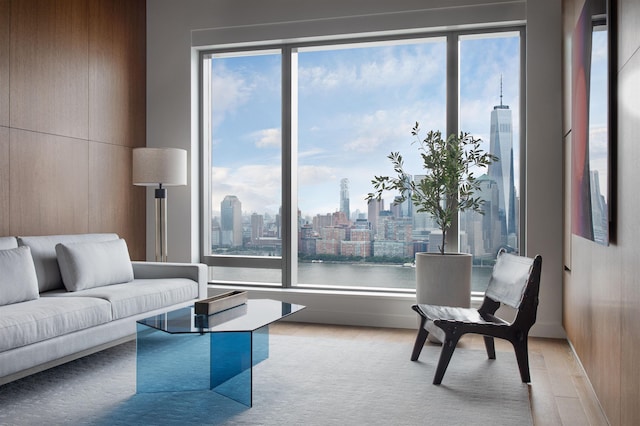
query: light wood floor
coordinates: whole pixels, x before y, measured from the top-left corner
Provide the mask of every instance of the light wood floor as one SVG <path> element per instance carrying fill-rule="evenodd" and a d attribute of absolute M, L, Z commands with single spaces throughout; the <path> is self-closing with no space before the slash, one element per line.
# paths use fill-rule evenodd
<path fill-rule="evenodd" d="M 587 425 L 604 426 L 608 423 L 586 378 L 566 340 L 530 338 L 529 342 L 531 382 L 530 387 L 530 399 L 535 426 L 583 426 Z M 290 335 L 335 337 L 370 340 L 385 340 L 404 343 L 411 349 L 415 338 L 415 331 L 404 329 L 374 328 L 295 323 L 282 321 L 271 325 L 270 333 Z M 466 335 L 460 341 L 458 347 L 485 350 L 481 336 Z M 507 351 L 513 353 L 511 345 L 507 342 L 496 339 L 496 351 Z M 407 354 L 407 361 L 410 356 L 410 350 Z"/>

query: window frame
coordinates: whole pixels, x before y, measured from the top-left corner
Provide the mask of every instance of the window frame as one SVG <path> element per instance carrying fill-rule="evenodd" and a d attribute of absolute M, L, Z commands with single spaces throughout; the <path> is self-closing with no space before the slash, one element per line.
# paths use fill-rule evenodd
<path fill-rule="evenodd" d="M 199 73 L 200 150 L 202 155 L 201 194 L 201 221 L 200 226 L 201 262 L 208 266 L 225 267 L 277 269 L 282 270 L 282 282 L 278 284 L 268 283 L 215 281 L 211 276 L 208 284 L 243 286 L 258 286 L 262 288 L 307 289 L 336 291 L 334 287 L 309 286 L 299 287 L 297 280 L 298 246 L 297 240 L 297 203 L 293 197 L 297 197 L 297 118 L 292 112 L 297 109 L 296 76 L 291 70 L 297 65 L 295 53 L 298 48 L 319 47 L 330 47 L 336 45 L 374 43 L 427 38 L 446 38 L 446 134 L 457 133 L 459 124 L 459 45 L 461 36 L 515 32 L 519 34 L 520 48 L 519 141 L 519 158 L 514 160 L 520 163 L 519 186 L 519 214 L 520 232 L 518 246 L 521 253 L 526 245 L 525 225 L 526 215 L 526 73 L 526 29 L 525 25 L 474 28 L 448 31 L 430 31 L 362 37 L 350 36 L 301 42 L 231 46 L 201 50 L 198 57 Z M 210 87 L 211 67 L 206 66 L 209 56 L 218 54 L 258 52 L 267 50 L 280 51 L 282 67 L 281 155 L 282 257 L 210 255 L 211 238 L 209 230 L 211 222 L 211 164 Z M 414 293 L 415 290 L 366 287 L 359 286 L 340 288 L 345 291 L 398 293 L 399 294 Z M 459 222 L 457 217 L 448 236 L 447 246 L 459 250 Z"/>

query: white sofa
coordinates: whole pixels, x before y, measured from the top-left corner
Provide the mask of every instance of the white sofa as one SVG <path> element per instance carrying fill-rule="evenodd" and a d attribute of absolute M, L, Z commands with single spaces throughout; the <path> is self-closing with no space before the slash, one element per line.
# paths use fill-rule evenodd
<path fill-rule="evenodd" d="M 0 385 L 129 340 L 135 335 L 135 320 L 193 304 L 195 300 L 207 298 L 207 270 L 204 264 L 140 262 L 130 262 L 126 242 L 114 234 L 80 234 L 70 235 L 19 237 L 0 237 Z"/>

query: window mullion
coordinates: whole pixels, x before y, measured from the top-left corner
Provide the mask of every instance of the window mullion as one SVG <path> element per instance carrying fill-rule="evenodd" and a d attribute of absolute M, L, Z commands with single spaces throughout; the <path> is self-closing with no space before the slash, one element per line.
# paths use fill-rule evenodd
<path fill-rule="evenodd" d="M 282 156 L 282 232 L 282 287 L 291 287 L 297 284 L 297 216 L 296 212 L 297 184 L 296 168 L 297 156 L 295 137 L 297 133 L 297 110 L 296 105 L 297 99 L 297 66 L 295 54 L 290 46 L 284 46 L 282 50 Z"/>
<path fill-rule="evenodd" d="M 453 133 L 457 134 L 459 131 L 459 78 L 459 45 L 458 40 L 459 34 L 450 32 L 447 36 L 446 65 L 447 70 L 446 89 L 446 134 L 449 135 Z M 450 231 L 447 236 L 446 244 L 453 253 L 459 251 L 459 217 L 455 216 L 452 220 Z"/>
<path fill-rule="evenodd" d="M 519 234 L 519 253 L 526 255 L 525 247 L 526 247 L 526 216 L 526 205 L 527 201 L 526 192 L 526 174 L 527 167 L 526 154 L 527 138 L 523 136 L 527 134 L 526 125 L 526 79 L 524 78 L 524 71 L 526 68 L 526 31 L 523 29 L 520 30 L 520 118 L 520 138 L 518 142 L 520 145 L 520 154 L 519 158 L 520 164 L 519 185 L 519 210 L 520 231 Z"/>

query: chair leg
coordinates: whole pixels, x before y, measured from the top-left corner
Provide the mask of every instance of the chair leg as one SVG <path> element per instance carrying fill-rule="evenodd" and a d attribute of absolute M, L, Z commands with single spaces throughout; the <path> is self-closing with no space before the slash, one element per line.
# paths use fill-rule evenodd
<path fill-rule="evenodd" d="M 490 336 L 483 336 L 486 350 L 489 359 L 496 359 L 495 349 L 494 338 Z"/>
<path fill-rule="evenodd" d="M 519 368 L 521 377 L 523 383 L 530 383 L 530 376 L 528 354 L 528 349 L 527 338 L 525 335 L 524 339 L 512 342 L 514 347 L 515 353 Z"/>
<path fill-rule="evenodd" d="M 433 383 L 435 385 L 441 384 L 442 380 L 452 356 L 460 336 L 451 336 L 447 335 L 445 340 L 443 343 L 441 352 Z"/>
<path fill-rule="evenodd" d="M 417 361 L 423 347 L 427 338 L 429 333 L 424 327 L 427 318 L 421 317 L 421 321 L 411 357 L 411 361 Z"/>

